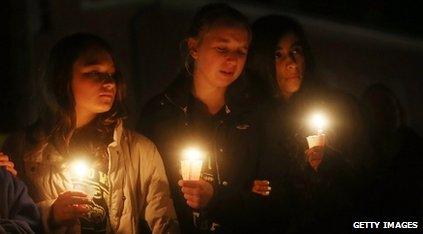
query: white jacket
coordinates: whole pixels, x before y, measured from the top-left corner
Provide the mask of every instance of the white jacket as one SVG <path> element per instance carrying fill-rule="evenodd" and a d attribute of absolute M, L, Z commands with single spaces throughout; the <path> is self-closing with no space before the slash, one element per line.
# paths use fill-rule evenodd
<path fill-rule="evenodd" d="M 107 202 L 111 229 L 115 233 L 139 233 L 138 224 L 141 219 L 145 219 L 153 233 L 171 233 L 178 232 L 176 217 L 172 201 L 170 197 L 169 187 L 162 160 L 154 144 L 147 138 L 132 131 L 125 129 L 120 122 L 116 128 L 113 137 L 114 141 L 108 146 L 109 160 L 109 170 L 108 174 L 110 195 Z M 59 194 L 72 188 L 70 182 L 68 173 L 65 173 L 62 167 L 64 159 L 57 151 L 47 146 L 40 155 L 24 156 L 24 171 L 27 183 L 32 185 L 35 200 L 40 208 L 43 219 L 43 225 L 48 233 L 80 233 L 80 226 L 76 225 L 52 229 L 48 224 L 48 218 L 50 214 L 52 204 Z"/>

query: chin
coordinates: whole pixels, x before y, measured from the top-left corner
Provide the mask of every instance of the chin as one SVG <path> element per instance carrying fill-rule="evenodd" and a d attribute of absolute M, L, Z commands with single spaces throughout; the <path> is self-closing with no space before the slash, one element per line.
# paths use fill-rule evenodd
<path fill-rule="evenodd" d="M 99 113 L 99 114 L 107 112 L 111 110 L 112 105 L 100 105 L 102 106 L 98 106 L 97 109 L 97 113 Z"/>
<path fill-rule="evenodd" d="M 223 77 L 225 78 L 221 78 L 220 77 L 219 82 L 216 82 L 216 86 L 221 88 L 225 88 L 231 85 L 236 79 L 237 78 L 231 78 Z"/>

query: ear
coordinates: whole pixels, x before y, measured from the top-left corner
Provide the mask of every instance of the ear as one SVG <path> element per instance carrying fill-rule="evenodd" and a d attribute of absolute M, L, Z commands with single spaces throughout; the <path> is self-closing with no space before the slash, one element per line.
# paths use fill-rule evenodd
<path fill-rule="evenodd" d="M 198 51 L 197 53 L 198 40 L 192 37 L 191 37 L 187 39 L 187 44 L 189 51 L 190 54 L 193 59 L 198 59 Z"/>

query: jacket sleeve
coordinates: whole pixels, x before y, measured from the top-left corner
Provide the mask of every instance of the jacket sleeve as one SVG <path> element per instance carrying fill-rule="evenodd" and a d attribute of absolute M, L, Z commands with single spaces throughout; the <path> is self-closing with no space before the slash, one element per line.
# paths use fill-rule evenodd
<path fill-rule="evenodd" d="M 170 196 L 169 186 L 163 163 L 161 157 L 153 143 L 149 142 L 149 149 L 147 152 L 150 163 L 143 163 L 144 167 L 144 178 L 149 178 L 149 181 L 144 182 L 149 184 L 146 196 L 145 219 L 153 233 L 179 233 L 175 212 L 172 200 Z"/>
<path fill-rule="evenodd" d="M 35 231 L 40 231 L 40 215 L 38 210 L 32 199 L 29 196 L 25 184 L 17 178 L 14 177 L 3 169 L 0 170 L 1 176 L 1 182 L 2 184 L 0 189 L 1 193 L 0 195 L 2 207 L 0 214 L 0 233 L 32 233 Z"/>

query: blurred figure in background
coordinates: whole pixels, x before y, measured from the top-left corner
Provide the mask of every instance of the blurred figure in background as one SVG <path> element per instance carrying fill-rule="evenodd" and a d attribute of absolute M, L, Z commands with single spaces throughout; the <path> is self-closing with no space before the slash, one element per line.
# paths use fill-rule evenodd
<path fill-rule="evenodd" d="M 391 89 L 384 85 L 380 84 L 374 84 L 366 88 L 362 95 L 361 100 L 366 118 L 372 147 L 374 152 L 373 157 L 369 159 L 368 181 L 368 186 L 366 192 L 363 196 L 367 198 L 363 207 L 366 215 L 372 218 L 377 218 L 397 220 L 422 220 L 423 214 L 423 185 L 422 181 L 423 175 L 423 152 L 422 148 L 423 140 L 416 132 L 406 125 L 406 114 L 399 100 Z"/>

